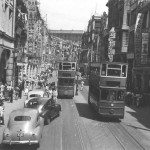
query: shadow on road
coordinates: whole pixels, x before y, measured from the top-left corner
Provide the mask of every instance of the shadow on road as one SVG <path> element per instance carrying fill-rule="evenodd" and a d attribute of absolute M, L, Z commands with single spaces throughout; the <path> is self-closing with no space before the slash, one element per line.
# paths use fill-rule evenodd
<path fill-rule="evenodd" d="M 80 117 L 82 117 L 93 120 L 103 122 L 116 122 L 117 123 L 121 121 L 118 119 L 113 118 L 109 118 L 103 117 L 98 114 L 86 103 L 76 103 L 76 106 Z"/>
<path fill-rule="evenodd" d="M 37 150 L 38 148 L 36 146 L 32 145 L 31 146 L 27 145 L 10 145 L 12 146 L 8 145 L 4 145 L 2 143 L 0 146 L 0 150 Z"/>
<path fill-rule="evenodd" d="M 150 121 L 149 117 L 150 113 L 150 107 L 148 106 L 146 107 L 141 107 L 137 108 L 135 107 L 131 107 L 132 110 L 135 110 L 133 111 L 128 111 L 126 112 L 130 114 L 135 118 L 136 118 L 138 122 L 145 126 L 146 128 L 150 129 Z"/>

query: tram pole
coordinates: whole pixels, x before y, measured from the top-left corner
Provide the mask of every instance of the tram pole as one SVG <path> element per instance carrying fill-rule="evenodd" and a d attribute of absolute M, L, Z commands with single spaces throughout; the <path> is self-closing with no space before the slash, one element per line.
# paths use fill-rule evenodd
<path fill-rule="evenodd" d="M 76 95 L 78 95 L 78 76 L 79 76 L 77 71 L 77 75 L 76 88 Z"/>

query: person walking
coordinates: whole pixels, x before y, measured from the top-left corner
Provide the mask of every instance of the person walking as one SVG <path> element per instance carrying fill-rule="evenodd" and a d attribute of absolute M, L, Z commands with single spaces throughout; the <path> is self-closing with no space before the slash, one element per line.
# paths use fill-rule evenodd
<path fill-rule="evenodd" d="M 49 96 L 51 99 L 52 95 L 53 92 L 51 87 L 49 87 Z"/>
<path fill-rule="evenodd" d="M 84 81 L 82 79 L 81 84 L 80 90 L 82 91 L 84 86 Z"/>
<path fill-rule="evenodd" d="M 2 82 L 0 87 L 1 89 L 1 93 L 3 97 L 4 95 L 5 86 Z"/>
<path fill-rule="evenodd" d="M 54 104 L 58 103 L 57 102 L 57 99 L 58 93 L 56 88 L 55 86 L 52 90 L 52 96 Z"/>
<path fill-rule="evenodd" d="M 10 85 L 8 85 L 7 88 L 9 92 L 9 96 L 10 102 L 11 104 L 13 101 L 13 87 Z"/>
<path fill-rule="evenodd" d="M 21 100 L 22 96 L 22 92 L 23 88 L 22 89 L 22 84 L 19 84 L 19 89 L 18 98 L 20 98 Z"/>

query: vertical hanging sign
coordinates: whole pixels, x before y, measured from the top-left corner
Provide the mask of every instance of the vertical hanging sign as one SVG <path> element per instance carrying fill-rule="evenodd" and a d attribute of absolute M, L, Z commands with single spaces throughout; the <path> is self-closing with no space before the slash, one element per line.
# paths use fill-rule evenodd
<path fill-rule="evenodd" d="M 34 41 L 35 43 L 34 38 L 34 33 L 36 20 L 37 10 L 37 0 L 28 0 L 27 3 L 28 12 L 28 16 L 27 31 L 27 35 L 28 49 L 28 53 L 31 54 L 34 52 Z"/>
<path fill-rule="evenodd" d="M 113 56 L 115 53 L 115 48 L 114 50 L 115 46 L 115 42 L 116 34 L 115 29 L 113 26 L 112 28 L 109 32 L 109 42 L 108 53 L 109 61 L 112 62 L 113 60 Z"/>

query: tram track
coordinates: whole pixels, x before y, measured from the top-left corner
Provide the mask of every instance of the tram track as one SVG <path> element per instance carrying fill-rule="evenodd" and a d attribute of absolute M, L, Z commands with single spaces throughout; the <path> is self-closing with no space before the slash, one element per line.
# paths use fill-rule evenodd
<path fill-rule="evenodd" d="M 120 123 L 115 123 L 109 122 L 104 124 L 106 125 L 104 126 L 108 126 L 106 127 L 108 128 L 110 132 L 118 142 L 121 146 L 123 150 L 146 150 L 142 144 L 137 139 L 132 136 L 132 134 L 127 131 Z"/>
<path fill-rule="evenodd" d="M 75 119 L 76 125 L 76 129 L 77 129 L 80 140 L 82 146 L 82 150 L 92 150 L 92 148 L 90 144 L 89 146 L 90 141 L 87 142 L 87 140 L 90 140 L 88 139 L 87 138 L 88 135 L 86 133 L 86 138 L 85 140 L 85 136 L 83 134 L 83 127 L 85 131 L 85 128 L 83 122 L 82 123 L 80 119 L 79 121 L 80 118 L 78 113 L 77 110 L 76 106 L 74 101 L 72 101 L 73 114 Z M 86 140 L 86 142 L 84 141 Z"/>
<path fill-rule="evenodd" d="M 129 130 L 124 127 L 121 123 L 122 122 L 115 122 L 115 119 L 114 121 L 106 119 L 106 121 L 103 117 L 103 119 L 99 118 L 99 116 L 95 114 L 94 120 L 83 121 L 83 122 L 87 123 L 84 125 L 88 133 L 89 137 L 92 141 L 92 144 L 95 149 L 98 149 L 98 147 L 104 149 L 110 148 L 111 149 L 109 145 L 109 142 L 106 142 L 105 141 L 105 140 L 110 141 L 113 141 L 110 143 L 115 143 L 112 145 L 112 149 L 115 148 L 121 150 L 147 150 L 146 146 L 143 143 L 143 146 L 141 140 L 138 136 L 134 136 L 138 134 L 139 133 L 135 134 L 136 131 L 132 129 L 133 130 Z M 97 144 L 99 143 L 96 141 L 103 142 L 103 141 L 106 143 L 101 144 Z M 83 95 L 85 97 L 87 97 L 86 90 Z M 102 139 L 106 139 L 104 140 Z M 116 143 L 116 147 L 115 145 Z M 130 132 L 131 131 L 133 132 Z"/>

